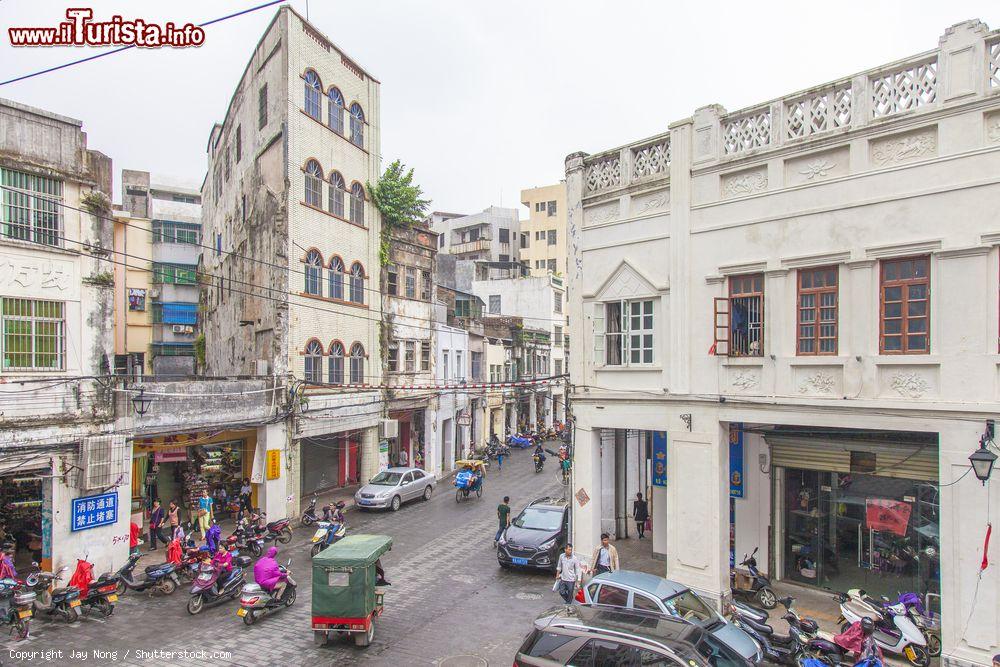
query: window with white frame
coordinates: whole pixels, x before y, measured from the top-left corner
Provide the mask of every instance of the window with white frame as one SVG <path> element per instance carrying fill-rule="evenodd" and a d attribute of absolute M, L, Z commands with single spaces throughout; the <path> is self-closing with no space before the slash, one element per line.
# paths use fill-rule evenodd
<path fill-rule="evenodd" d="M 4 237 L 53 246 L 62 246 L 62 220 L 61 207 L 63 191 L 63 181 L 0 167 L 0 182 L 3 186 L 0 213 L 0 228 Z"/>
<path fill-rule="evenodd" d="M 595 304 L 594 333 L 595 362 L 610 366 L 646 365 L 653 363 L 654 320 L 653 299 L 627 300 Z"/>
<path fill-rule="evenodd" d="M 416 341 L 410 340 L 404 341 L 404 370 L 408 373 L 414 373 L 416 360 L 415 359 Z"/>
<path fill-rule="evenodd" d="M 4 297 L 0 314 L 0 329 L 2 333 L 2 366 L 4 371 L 19 370 L 57 370 L 65 368 L 65 348 L 66 344 L 65 309 L 63 302 Z"/>
<path fill-rule="evenodd" d="M 304 366 L 305 381 L 312 384 L 318 384 L 322 382 L 322 370 L 323 348 L 319 341 L 313 340 L 308 343 L 305 349 Z"/>
<path fill-rule="evenodd" d="M 455 378 L 460 380 L 465 378 L 465 371 L 463 361 L 463 352 L 459 350 L 460 351 L 456 351 L 455 372 Z"/>
<path fill-rule="evenodd" d="M 365 352 L 364 348 L 361 344 L 356 342 L 352 345 L 350 353 L 350 380 L 351 384 L 364 384 L 364 370 Z"/>
<path fill-rule="evenodd" d="M 310 160 L 307 164 L 305 170 L 305 189 L 304 198 L 307 205 L 319 208 L 322 208 L 322 190 L 323 174 L 321 166 L 314 160 Z"/>
<path fill-rule="evenodd" d="M 344 346 L 338 341 L 334 341 L 331 346 L 328 362 L 328 373 L 329 383 L 339 385 L 344 383 Z"/>
<path fill-rule="evenodd" d="M 317 74 L 314 71 L 310 70 L 306 72 L 304 79 L 305 85 L 304 107 L 307 114 L 316 120 L 320 120 L 321 110 L 320 93 L 321 83 Z"/>
<path fill-rule="evenodd" d="M 501 312 L 501 295 L 489 295 L 489 314 L 494 315 L 499 315 Z"/>
<path fill-rule="evenodd" d="M 554 292 L 554 312 L 561 314 L 563 311 L 563 294 L 560 292 Z"/>

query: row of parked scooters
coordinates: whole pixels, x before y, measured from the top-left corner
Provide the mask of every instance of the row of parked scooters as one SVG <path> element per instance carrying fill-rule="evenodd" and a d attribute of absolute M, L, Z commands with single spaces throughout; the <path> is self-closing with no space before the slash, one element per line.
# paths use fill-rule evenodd
<path fill-rule="evenodd" d="M 85 559 L 79 560 L 75 571 L 65 586 L 60 586 L 69 571 L 68 565 L 55 572 L 43 572 L 34 562 L 31 572 L 22 578 L 10 577 L 0 579 L 0 623 L 10 626 L 12 635 L 21 640 L 28 636 L 30 620 L 34 617 L 74 623 L 84 613 L 104 617 L 110 616 L 119 597 L 129 590 L 171 596 L 184 581 L 191 583 L 191 595 L 187 607 L 189 613 L 198 615 L 205 607 L 241 597 L 242 618 L 249 624 L 272 609 L 291 605 L 295 592 L 287 593 L 281 601 L 273 600 L 258 585 L 246 583 L 246 571 L 251 563 L 250 555 L 260 559 L 268 542 L 286 544 L 293 538 L 289 519 L 267 522 L 265 513 L 258 511 L 240 517 L 232 534 L 220 541 L 233 556 L 232 570 L 224 577 L 212 560 L 212 553 L 207 546 L 197 546 L 191 537 L 180 549 L 179 562 L 170 560 L 145 567 L 141 573 L 135 570 L 141 555 L 133 552 L 118 571 L 93 577 L 93 565 Z M 346 535 L 343 501 L 323 506 L 321 518 L 316 511 L 317 500 L 315 496 L 301 518 L 304 526 L 318 526 L 312 540 L 311 555 L 315 555 Z"/>

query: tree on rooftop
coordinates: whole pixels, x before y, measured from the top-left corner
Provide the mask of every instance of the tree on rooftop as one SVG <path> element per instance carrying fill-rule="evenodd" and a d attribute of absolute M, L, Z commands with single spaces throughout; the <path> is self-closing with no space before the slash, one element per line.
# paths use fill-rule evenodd
<path fill-rule="evenodd" d="M 424 218 L 430 201 L 422 198 L 423 192 L 419 185 L 413 183 L 414 171 L 411 167 L 408 171 L 402 161 L 396 160 L 389 165 L 374 187 L 369 182 L 367 185 L 372 201 L 381 214 L 384 229 L 418 222 Z"/>

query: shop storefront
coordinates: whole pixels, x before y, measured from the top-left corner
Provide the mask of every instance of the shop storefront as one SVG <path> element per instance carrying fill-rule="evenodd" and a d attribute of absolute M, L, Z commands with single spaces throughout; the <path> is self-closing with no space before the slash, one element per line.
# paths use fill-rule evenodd
<path fill-rule="evenodd" d="M 33 561 L 38 562 L 51 557 L 51 500 L 50 467 L 39 469 L 19 470 L 0 476 L 0 544 L 14 545 L 13 558 L 16 570 L 21 571 L 29 567 Z M 49 509 L 46 517 L 46 505 Z"/>
<path fill-rule="evenodd" d="M 300 441 L 300 456 L 301 466 L 300 470 L 301 490 L 303 494 L 314 493 L 359 483 L 361 464 L 361 433 L 333 434 L 304 438 Z"/>
<path fill-rule="evenodd" d="M 897 595 L 899 591 L 937 594 L 940 590 L 939 496 L 936 440 L 920 434 L 898 434 L 897 438 L 820 440 L 781 436 L 766 436 L 775 472 L 772 501 L 776 531 L 775 548 L 776 564 L 782 579 L 835 590 L 862 588 L 876 595 Z"/>
<path fill-rule="evenodd" d="M 422 408 L 395 412 L 390 412 L 389 417 L 398 421 L 398 437 L 389 440 L 389 464 L 394 465 L 413 466 L 423 468 L 425 461 L 424 436 L 425 412 Z"/>

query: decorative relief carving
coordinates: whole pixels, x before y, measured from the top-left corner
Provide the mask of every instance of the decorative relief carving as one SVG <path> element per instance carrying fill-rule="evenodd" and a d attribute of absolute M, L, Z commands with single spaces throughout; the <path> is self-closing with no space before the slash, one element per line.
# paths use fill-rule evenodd
<path fill-rule="evenodd" d="M 635 202 L 636 208 L 636 214 L 639 215 L 667 208 L 670 201 L 670 195 L 668 190 L 640 200 Z"/>
<path fill-rule="evenodd" d="M 829 161 L 824 158 L 820 158 L 805 165 L 804 169 L 798 172 L 804 176 L 806 180 L 813 180 L 815 177 L 821 179 L 827 177 L 832 170 L 836 168 L 837 164 Z"/>
<path fill-rule="evenodd" d="M 799 392 L 804 394 L 811 393 L 832 394 L 836 382 L 834 377 L 826 372 L 819 371 L 805 378 L 804 378 L 798 389 Z"/>
<path fill-rule="evenodd" d="M 731 381 L 732 386 L 745 391 L 755 388 L 759 385 L 759 379 L 756 374 L 753 373 L 740 371 L 734 375 Z"/>
<path fill-rule="evenodd" d="M 878 166 L 889 166 L 936 155 L 937 151 L 936 131 L 934 129 L 908 135 L 891 137 L 872 142 L 872 162 Z"/>
<path fill-rule="evenodd" d="M 994 113 L 986 117 L 986 134 L 988 142 L 996 143 L 1000 142 L 1000 113 Z"/>
<path fill-rule="evenodd" d="M 618 203 L 610 206 L 606 206 L 592 211 L 587 211 L 587 223 L 591 225 L 598 225 L 607 223 L 618 219 L 620 212 Z"/>
<path fill-rule="evenodd" d="M 765 168 L 760 170 L 724 175 L 722 181 L 723 196 L 727 198 L 743 196 L 752 194 L 766 190 L 768 185 L 768 180 Z"/>
<path fill-rule="evenodd" d="M 53 290 L 64 291 L 70 288 L 72 281 L 72 267 L 68 263 L 43 260 L 22 259 L 9 257 L 0 257 L 0 287 L 4 288 Z"/>
<path fill-rule="evenodd" d="M 890 387 L 900 395 L 906 398 L 919 398 L 925 394 L 930 388 L 930 384 L 926 379 L 915 373 L 911 372 L 901 372 L 894 375 L 890 381 Z"/>

